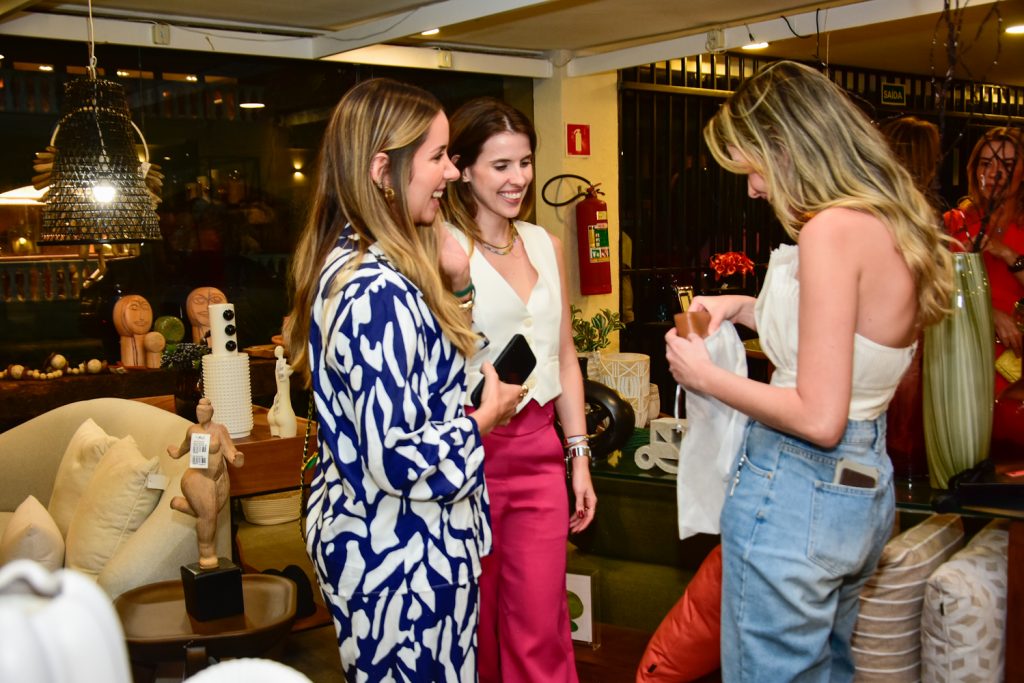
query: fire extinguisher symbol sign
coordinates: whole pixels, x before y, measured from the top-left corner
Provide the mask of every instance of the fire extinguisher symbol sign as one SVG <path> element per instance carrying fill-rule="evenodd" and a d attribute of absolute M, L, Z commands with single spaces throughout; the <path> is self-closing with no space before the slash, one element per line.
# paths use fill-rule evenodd
<path fill-rule="evenodd" d="M 566 124 L 566 135 L 567 141 L 566 152 L 568 156 L 577 156 L 590 157 L 590 124 Z"/>

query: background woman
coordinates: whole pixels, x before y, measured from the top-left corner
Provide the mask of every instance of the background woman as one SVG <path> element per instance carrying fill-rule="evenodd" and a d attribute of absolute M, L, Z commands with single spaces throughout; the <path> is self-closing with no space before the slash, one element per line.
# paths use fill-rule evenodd
<path fill-rule="evenodd" d="M 307 546 L 338 633 L 341 661 L 347 681 L 474 681 L 479 562 L 490 546 L 480 437 L 510 418 L 522 388 L 499 383 L 491 366 L 483 370 L 489 379 L 479 411 L 467 418 L 461 404 L 465 389 L 464 357 L 473 353 L 477 339 L 468 326 L 472 296 L 458 300 L 451 292 L 468 286 L 467 257 L 436 219 L 441 194 L 457 174 L 447 155 L 448 123 L 437 100 L 419 88 L 377 78 L 355 86 L 338 104 L 325 133 L 310 219 L 296 251 L 293 267 L 294 306 L 287 331 L 293 368 L 310 379 L 316 402 L 320 456 L 306 513 Z"/>
<path fill-rule="evenodd" d="M 997 127 L 989 130 L 977 142 L 967 163 L 968 195 L 958 207 L 945 214 L 946 229 L 969 251 L 982 251 L 991 291 L 995 332 L 995 359 L 1009 348 L 1019 360 L 1022 352 L 1022 334 L 1013 319 L 1014 304 L 1024 296 L 1024 195 L 1020 184 L 1024 173 L 1024 136 L 1018 128 Z M 998 396 L 1011 382 L 996 372 L 995 390 Z"/>
<path fill-rule="evenodd" d="M 480 367 L 499 353 L 514 334 L 524 334 L 539 362 L 527 385 L 529 390 L 511 424 L 494 430 L 485 439 L 485 473 L 491 504 L 494 551 L 485 559 L 481 578 L 480 681 L 569 682 L 577 681 L 566 605 L 565 566 L 567 532 L 583 531 L 592 521 L 597 503 L 590 477 L 590 455 L 586 435 L 582 378 L 571 334 L 568 299 L 559 240 L 540 227 L 519 219 L 533 209 L 536 135 L 532 124 L 520 111 L 496 99 L 484 98 L 470 101 L 452 115 L 451 156 L 461 175 L 446 197 L 445 211 L 469 257 L 477 301 L 472 320 L 490 343 L 470 360 L 468 388 L 472 389 L 481 380 Z M 570 518 L 564 480 L 567 466 L 571 473 L 575 504 Z M 553 426 L 556 412 L 571 456 L 565 464 L 563 446 Z"/>
<path fill-rule="evenodd" d="M 833 82 L 808 67 L 777 61 L 744 82 L 708 124 L 704 136 L 716 160 L 727 170 L 748 175 L 748 195 L 769 200 L 779 221 L 799 246 L 783 246 L 773 252 L 760 297 L 697 297 L 692 306 L 710 311 L 712 330 L 727 319 L 758 330 L 762 347 L 776 368 L 768 386 L 713 366 L 702 341 L 695 334 L 684 340 L 671 331 L 666 335 L 668 360 L 674 377 L 688 389 L 715 397 L 753 418 L 729 485 L 721 520 L 723 548 L 722 659 L 724 681 L 850 681 L 854 668 L 849 645 L 862 585 L 871 575 L 892 528 L 894 509 L 891 468 L 885 449 L 885 408 L 912 356 L 919 327 L 937 321 L 945 313 L 952 287 L 950 258 L 929 205 L 876 129 Z"/>

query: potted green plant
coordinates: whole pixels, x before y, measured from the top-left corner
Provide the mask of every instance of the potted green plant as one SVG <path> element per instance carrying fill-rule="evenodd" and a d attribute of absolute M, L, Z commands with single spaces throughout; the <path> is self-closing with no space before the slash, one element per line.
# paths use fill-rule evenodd
<path fill-rule="evenodd" d="M 203 396 L 201 362 L 201 358 L 210 352 L 210 348 L 206 344 L 185 343 L 167 344 L 161 359 L 161 367 L 177 370 L 177 379 L 175 393 L 175 412 L 186 419 L 195 420 L 198 403 Z"/>
<path fill-rule="evenodd" d="M 582 310 L 571 304 L 571 322 L 574 345 L 580 358 L 581 368 L 585 376 L 600 375 L 599 371 L 588 373 L 588 365 L 592 371 L 598 371 L 600 367 L 599 352 L 610 345 L 610 335 L 615 332 L 626 328 L 619 314 L 607 308 L 602 309 L 588 320 L 584 318 Z"/>

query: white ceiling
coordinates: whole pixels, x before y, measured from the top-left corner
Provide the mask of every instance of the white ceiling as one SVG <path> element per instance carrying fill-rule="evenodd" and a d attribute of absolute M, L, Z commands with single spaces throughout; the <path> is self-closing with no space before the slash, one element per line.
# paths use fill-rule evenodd
<path fill-rule="evenodd" d="M 949 23 L 940 21 L 944 0 L 877 0 L 810 3 L 798 0 L 420 0 L 94 0 L 96 41 L 153 46 L 153 23 L 170 24 L 170 47 L 313 59 L 320 58 L 438 68 L 438 50 L 451 51 L 451 69 L 545 77 L 564 64 L 568 76 L 600 72 L 705 52 L 709 29 L 724 29 L 722 47 L 734 50 L 753 37 L 773 43 L 763 54 L 914 73 L 946 73 L 945 42 Z M 1024 37 L 1000 36 L 994 14 L 997 10 L 1007 22 L 1024 21 L 1024 0 L 950 0 L 949 5 L 968 5 L 951 18 L 960 25 L 957 76 L 1024 86 Z M 85 0 L 64 1 L 0 0 L 0 34 L 85 40 Z M 419 31 L 440 26 L 441 34 L 428 38 L 419 37 Z"/>

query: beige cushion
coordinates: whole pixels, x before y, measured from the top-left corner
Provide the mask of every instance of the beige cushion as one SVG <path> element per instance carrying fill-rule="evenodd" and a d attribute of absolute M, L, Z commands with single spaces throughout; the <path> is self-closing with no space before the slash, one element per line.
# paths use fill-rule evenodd
<path fill-rule="evenodd" d="M 48 512 L 34 496 L 29 496 L 16 509 L 0 538 L 0 566 L 15 559 L 28 559 L 36 561 L 52 572 L 64 567 L 65 542 L 56 524 Z"/>
<path fill-rule="evenodd" d="M 54 481 L 53 490 L 48 506 L 49 512 L 63 536 L 67 536 L 68 530 L 81 496 L 92 477 L 98 463 L 108 448 L 118 440 L 107 433 L 90 418 L 80 425 L 66 448 Z"/>
<path fill-rule="evenodd" d="M 132 437 L 128 435 L 110 447 L 97 466 L 94 475 L 83 493 L 66 537 L 67 554 L 66 566 L 93 576 L 99 573 L 121 545 L 133 534 L 155 508 L 162 491 L 147 488 L 147 477 L 159 470 L 159 459 L 144 457 Z"/>
<path fill-rule="evenodd" d="M 1003 681 L 1007 601 L 1008 524 L 1004 519 L 992 522 L 972 538 L 969 544 L 936 570 L 927 581 L 922 622 L 922 680 L 938 683 L 998 683 Z"/>
<path fill-rule="evenodd" d="M 852 646 L 856 669 L 855 681 L 868 683 L 917 683 L 921 674 L 920 630 L 922 607 L 926 582 L 932 572 L 963 545 L 964 532 L 960 516 L 951 514 L 933 515 L 889 541 L 884 549 L 875 573 L 861 591 L 859 616 L 853 633 Z"/>

